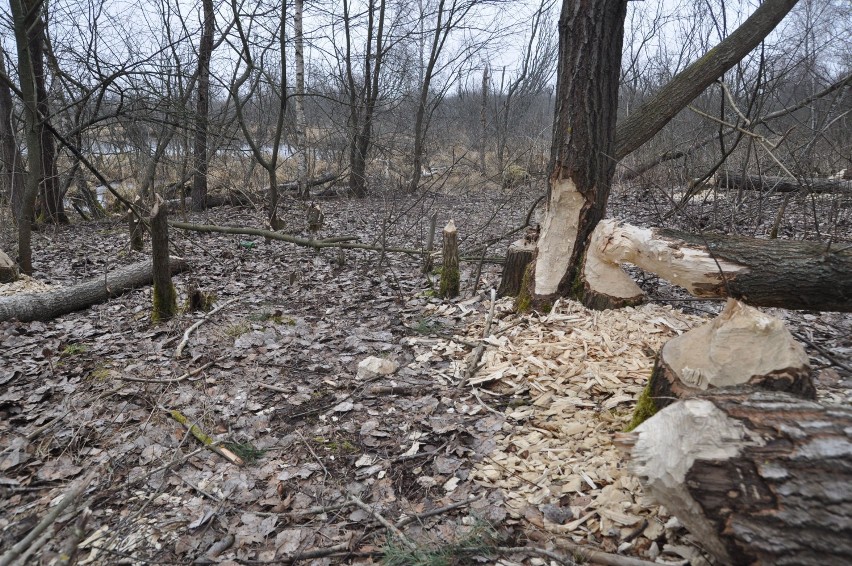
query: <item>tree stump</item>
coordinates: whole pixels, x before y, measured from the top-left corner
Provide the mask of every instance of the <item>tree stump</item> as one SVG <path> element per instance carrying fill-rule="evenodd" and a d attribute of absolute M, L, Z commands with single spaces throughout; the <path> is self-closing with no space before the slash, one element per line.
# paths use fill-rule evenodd
<path fill-rule="evenodd" d="M 501 282 L 497 292 L 499 297 L 512 296 L 516 296 L 519 294 L 524 275 L 528 266 L 532 260 L 535 250 L 535 243 L 523 238 L 514 242 L 509 246 L 501 277 Z"/>
<path fill-rule="evenodd" d="M 617 443 L 631 455 L 633 472 L 641 479 L 644 490 L 676 516 L 722 565 L 777 564 L 812 566 L 846 565 L 852 555 L 852 408 L 845 406 L 825 406 L 781 392 L 740 387 L 704 392 L 700 398 L 693 398 L 668 406 L 631 433 L 618 435 Z"/>
<path fill-rule="evenodd" d="M 171 272 L 169 266 L 169 249 L 167 209 L 164 201 L 158 196 L 150 217 L 153 272 L 153 298 L 152 321 L 156 323 L 171 319 L 177 312 L 177 298 L 175 289 L 171 279 Z"/>
<path fill-rule="evenodd" d="M 311 203 L 307 211 L 308 230 L 315 233 L 321 229 L 324 221 L 324 215 L 319 206 L 315 203 Z"/>
<path fill-rule="evenodd" d="M 9 283 L 18 279 L 19 275 L 18 269 L 16 263 L 6 254 L 0 249 L 0 283 Z"/>
<path fill-rule="evenodd" d="M 437 211 L 430 218 L 429 233 L 427 237 L 427 242 L 423 259 L 423 264 L 421 268 L 422 272 L 427 274 L 431 272 L 433 267 L 433 263 L 432 252 L 434 247 L 434 243 L 437 221 Z"/>
<path fill-rule="evenodd" d="M 451 218 L 443 231 L 443 263 L 440 281 L 440 286 L 439 293 L 441 297 L 448 298 L 459 296 L 460 284 L 459 255 L 458 246 L 457 230 L 453 220 Z"/>

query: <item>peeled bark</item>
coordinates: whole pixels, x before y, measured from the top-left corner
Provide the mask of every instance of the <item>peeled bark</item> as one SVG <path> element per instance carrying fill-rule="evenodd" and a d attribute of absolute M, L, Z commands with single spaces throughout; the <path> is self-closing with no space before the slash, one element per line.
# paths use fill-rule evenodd
<path fill-rule="evenodd" d="M 840 179 L 805 178 L 800 180 L 788 177 L 762 176 L 746 176 L 728 172 L 717 175 L 716 182 L 720 188 L 749 190 L 778 193 L 795 193 L 799 192 L 810 193 L 852 193 L 852 182 Z"/>
<path fill-rule="evenodd" d="M 639 477 L 646 492 L 674 514 L 721 564 L 745 565 L 758 564 L 813 566 L 846 565 L 852 553 L 852 411 L 848 406 L 825 406 L 780 392 L 735 388 L 714 391 L 666 407 L 631 433 L 620 435 L 618 442 L 631 453 L 633 472 Z"/>
<path fill-rule="evenodd" d="M 584 301 L 599 307 L 619 306 L 626 301 L 640 302 L 644 293 L 620 267 L 620 263 L 631 263 L 684 288 L 697 297 L 731 297 L 756 306 L 829 311 L 852 312 L 852 249 L 841 247 L 833 249 L 824 243 L 781 240 L 768 240 L 711 234 L 697 236 L 673 230 L 640 228 L 606 219 L 598 225 L 590 240 L 583 273 Z"/>
<path fill-rule="evenodd" d="M 152 280 L 152 261 L 148 260 L 117 269 L 74 286 L 36 294 L 18 294 L 7 297 L 0 297 L 0 321 L 16 319 L 22 322 L 37 320 L 49 320 L 61 315 L 86 308 L 94 304 L 106 301 L 131 289 L 150 284 Z M 186 261 L 180 258 L 171 258 L 169 265 L 171 272 L 176 273 L 186 269 L 187 265 Z"/>

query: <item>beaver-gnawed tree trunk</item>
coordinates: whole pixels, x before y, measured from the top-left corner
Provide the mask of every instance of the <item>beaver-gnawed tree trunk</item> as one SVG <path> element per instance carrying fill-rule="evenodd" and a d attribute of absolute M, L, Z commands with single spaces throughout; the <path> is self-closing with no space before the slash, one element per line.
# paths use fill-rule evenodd
<path fill-rule="evenodd" d="M 617 102 L 626 0 L 564 0 L 559 20 L 559 60 L 557 74 L 556 114 L 549 167 L 548 202 L 529 281 L 532 306 L 543 306 L 562 296 L 570 293 L 581 264 L 587 238 L 604 215 L 616 162 L 612 159 L 615 137 Z"/>
<path fill-rule="evenodd" d="M 520 304 L 546 306 L 559 296 L 573 294 L 582 298 L 584 286 L 580 276 L 589 237 L 604 215 L 615 163 L 647 141 L 704 89 L 746 55 L 766 37 L 792 8 L 798 0 L 767 0 L 735 31 L 707 54 L 689 66 L 616 128 L 615 118 L 626 0 L 564 0 L 559 23 L 560 44 L 557 77 L 556 115 L 549 171 L 548 204 L 528 285 L 522 292 Z M 620 306 L 629 302 L 601 306 Z"/>

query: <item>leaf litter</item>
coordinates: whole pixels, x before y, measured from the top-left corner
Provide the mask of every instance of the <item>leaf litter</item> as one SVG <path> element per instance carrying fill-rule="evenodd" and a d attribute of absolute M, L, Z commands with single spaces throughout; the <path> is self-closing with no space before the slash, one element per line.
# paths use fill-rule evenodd
<path fill-rule="evenodd" d="M 377 562 L 388 533 L 377 517 L 399 526 L 407 539 L 430 548 L 452 545 L 484 523 L 496 528 L 507 543 L 557 548 L 563 540 L 622 554 L 677 563 L 696 559 L 696 545 L 666 512 L 645 499 L 611 442 L 612 434 L 622 430 L 648 374 L 655 349 L 701 319 L 658 304 L 600 314 L 563 300 L 547 315 L 516 315 L 503 299 L 479 369 L 464 390 L 455 390 L 480 339 L 489 301 L 485 291 L 448 302 L 434 298 L 413 257 L 374 254 L 361 251 L 311 250 L 255 239 L 252 248 L 241 245 L 246 236 L 210 236 L 172 230 L 174 252 L 192 259 L 195 269 L 174 279 L 181 291 L 191 284 L 215 294 L 217 305 L 237 296 L 241 300 L 215 314 L 192 335 L 180 361 L 172 356 L 184 330 L 203 316 L 187 312 L 159 327 L 149 323 L 150 289 L 139 289 L 105 303 L 46 322 L 0 323 L 0 553 L 14 544 L 89 471 L 97 471 L 77 506 L 57 519 L 60 534 L 42 548 L 40 562 L 49 564 L 83 506 L 93 513 L 80 546 L 79 564 L 164 562 L 277 563 L 301 555 L 308 564 Z M 470 242 L 499 236 L 521 224 L 528 202 L 502 208 L 500 223 L 487 224 L 491 196 L 455 200 L 432 192 L 419 199 L 334 202 L 325 210 L 328 235 L 355 234 L 365 241 L 377 240 L 376 226 L 387 226 L 387 240 L 421 247 L 431 212 L 439 211 L 439 227 L 452 216 Z M 144 257 L 126 249 L 123 223 L 109 221 L 59 228 L 47 238 L 36 233 L 38 280 L 24 281 L 30 290 L 70 284 Z M 168 415 L 174 409 L 213 441 L 249 448 L 256 462 L 239 467 L 208 450 Z M 194 221 L 261 226 L 260 214 L 238 208 L 191 216 Z M 817 342 L 849 322 L 812 314 L 810 337 Z M 499 267 L 485 265 L 480 290 L 499 284 Z M 531 554 L 501 558 L 499 564 L 546 563 Z M 472 289 L 475 265 L 465 264 L 462 287 Z M 293 212 L 289 225 L 305 222 Z"/>

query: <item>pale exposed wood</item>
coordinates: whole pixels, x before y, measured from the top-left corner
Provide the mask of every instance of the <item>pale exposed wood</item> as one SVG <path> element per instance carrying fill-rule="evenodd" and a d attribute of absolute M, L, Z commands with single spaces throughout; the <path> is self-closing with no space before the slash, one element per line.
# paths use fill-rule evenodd
<path fill-rule="evenodd" d="M 620 263 L 631 263 L 684 288 L 697 297 L 732 297 L 752 305 L 845 312 L 852 312 L 852 249 L 841 247 L 834 248 L 818 242 L 770 240 L 712 234 L 698 236 L 672 230 L 640 228 L 612 220 L 604 220 L 599 223 L 591 237 L 584 272 L 588 305 L 602 297 L 616 303 L 637 297 L 641 292 L 629 276 L 619 268 Z"/>
<path fill-rule="evenodd" d="M 18 294 L 6 297 L 0 297 L 0 321 L 15 319 L 25 322 L 35 320 L 48 320 L 64 314 L 85 308 L 121 294 L 130 289 L 150 284 L 152 280 L 152 262 L 148 260 L 117 269 L 77 285 L 34 294 Z M 169 264 L 172 274 L 188 268 L 187 262 L 181 258 L 171 258 Z"/>
<path fill-rule="evenodd" d="M 9 283 L 17 280 L 19 276 L 17 265 L 7 254 L 0 250 L 0 283 Z"/>
<path fill-rule="evenodd" d="M 808 357 L 803 348 L 792 336 L 781 320 L 734 300 L 729 300 L 724 310 L 713 320 L 667 342 L 661 349 L 650 384 L 652 396 L 658 407 L 666 406 L 676 399 L 694 395 L 711 388 L 745 385 L 767 389 L 785 391 L 808 398 L 815 398 L 815 393 Z"/>
<path fill-rule="evenodd" d="M 577 235 L 580 211 L 584 202 L 584 198 L 571 179 L 561 179 L 552 182 L 549 199 L 537 245 L 537 255 L 533 288 L 534 295 L 549 296 L 557 292 L 560 283 L 565 275 Z"/>

